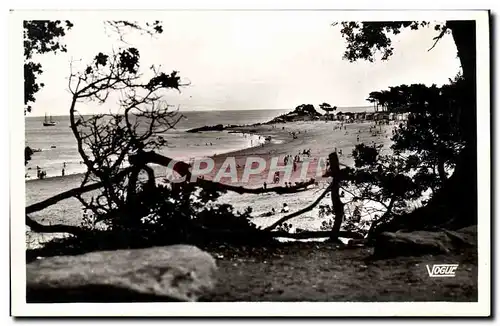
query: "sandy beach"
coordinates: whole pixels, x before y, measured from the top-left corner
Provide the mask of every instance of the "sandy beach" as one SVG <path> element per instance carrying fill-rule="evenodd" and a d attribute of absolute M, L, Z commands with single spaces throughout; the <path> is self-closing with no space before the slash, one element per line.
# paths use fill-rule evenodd
<path fill-rule="evenodd" d="M 333 129 L 340 126 L 339 122 L 310 121 L 271 125 L 263 125 L 250 127 L 238 128 L 241 132 L 252 132 L 270 136 L 283 143 L 267 144 L 261 147 L 257 147 L 233 153 L 229 153 L 216 158 L 217 165 L 224 161 L 227 156 L 234 156 L 237 162 L 242 166 L 248 156 L 264 157 L 268 160 L 272 157 L 283 157 L 290 154 L 293 156 L 304 150 L 310 150 L 310 166 L 306 180 L 313 178 L 318 182 L 318 186 L 312 186 L 306 191 L 300 193 L 279 195 L 272 193 L 255 195 L 249 194 L 243 196 L 229 192 L 220 197 L 220 202 L 230 202 L 237 210 L 242 210 L 251 203 L 254 216 L 253 222 L 260 226 L 267 226 L 287 214 L 279 212 L 286 202 L 291 213 L 308 205 L 319 196 L 327 184 L 329 179 L 321 177 L 322 173 L 317 173 L 317 162 L 322 159 L 326 159 L 330 153 L 335 150 L 339 153 L 340 163 L 347 166 L 353 166 L 352 152 L 359 136 L 359 143 L 383 145 L 383 151 L 389 150 L 390 142 L 390 137 L 394 124 L 376 127 L 380 132 L 374 137 L 369 128 L 374 126 L 373 122 L 354 123 L 344 124 L 345 130 Z M 296 228 L 311 230 L 318 230 L 323 220 L 318 218 L 318 207 L 289 221 Z M 269 168 L 267 167 L 261 174 L 250 177 L 251 187 L 261 187 L 268 177 Z M 292 173 L 292 181 L 297 180 L 302 168 L 298 166 L 296 171 Z M 261 216 L 272 208 L 278 212 L 272 216 Z M 328 194 L 319 205 L 332 203 Z M 297 138 L 293 139 L 290 132 L 296 132 Z M 243 171 L 239 171 L 239 178 Z"/>
<path fill-rule="evenodd" d="M 318 181 L 318 185 L 310 188 L 306 191 L 294 194 L 277 195 L 272 193 L 257 195 L 240 195 L 230 192 L 221 196 L 219 201 L 231 203 L 237 210 L 241 210 L 250 205 L 254 216 L 253 222 L 260 226 L 268 226 L 285 214 L 279 212 L 286 201 L 291 213 L 310 204 L 321 192 L 326 185 L 326 180 L 318 176 L 318 170 L 314 164 L 336 149 L 339 154 L 341 164 L 353 165 L 351 154 L 359 136 L 359 141 L 368 144 L 374 143 L 383 145 L 386 151 L 390 145 L 390 136 L 394 124 L 375 127 L 380 131 L 375 136 L 369 129 L 374 126 L 373 122 L 353 123 L 343 125 L 346 128 L 339 129 L 339 122 L 311 121 L 269 125 L 265 124 L 253 126 L 233 128 L 233 132 L 240 132 L 266 137 L 271 136 L 271 141 L 264 144 L 238 151 L 217 155 L 213 157 L 215 164 L 214 171 L 218 171 L 228 157 L 234 157 L 237 164 L 238 174 L 238 185 L 243 185 L 247 187 L 262 187 L 269 177 L 269 164 L 261 174 L 251 175 L 248 182 L 242 182 L 243 168 L 248 157 L 259 157 L 270 163 L 272 158 L 277 158 L 282 166 L 284 156 L 290 155 L 294 156 L 305 150 L 310 150 L 310 154 L 307 158 L 313 168 L 308 168 L 307 179 L 313 177 Z M 42 180 L 32 180 L 26 182 L 26 204 L 30 205 L 80 185 L 81 175 L 71 175 L 64 177 L 59 177 Z M 45 224 L 59 224 L 80 225 L 82 214 L 80 203 L 75 199 L 69 199 L 31 215 L 34 219 Z M 318 217 L 317 209 L 290 220 L 294 227 L 313 230 L 318 229 L 322 222 Z M 33 235 L 27 228 L 27 239 L 28 247 L 36 246 L 41 242 L 50 239 L 54 235 Z M 158 166 L 155 169 L 159 180 L 166 175 L 166 169 Z M 291 181 L 299 181 L 300 166 L 292 174 Z M 260 216 L 273 208 L 278 212 L 274 215 L 267 217 Z M 220 182 L 227 183 L 233 181 L 228 178 L 222 178 Z M 268 184 L 269 188 L 279 184 Z M 329 202 L 328 195 L 323 201 Z M 291 136 L 294 132 L 296 137 Z"/>

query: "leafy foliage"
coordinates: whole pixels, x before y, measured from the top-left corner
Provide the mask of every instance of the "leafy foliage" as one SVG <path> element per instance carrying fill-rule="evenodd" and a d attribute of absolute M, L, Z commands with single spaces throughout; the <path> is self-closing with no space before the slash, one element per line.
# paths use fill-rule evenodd
<path fill-rule="evenodd" d="M 54 21 L 44 20 L 29 20 L 23 22 L 24 61 L 24 113 L 31 112 L 32 108 L 32 104 L 37 100 L 35 96 L 45 85 L 37 80 L 43 72 L 42 65 L 36 61 L 35 56 L 50 53 L 67 52 L 66 46 L 62 40 L 68 31 L 74 26 L 69 20 L 63 21 L 58 20 Z M 124 30 L 133 29 L 145 32 L 151 35 L 164 32 L 160 21 L 148 22 L 141 24 L 137 22 L 117 21 L 106 21 L 105 25 L 113 27 L 123 41 Z M 137 57 L 138 51 L 133 51 L 129 53 L 123 53 L 123 64 L 127 64 L 126 68 L 130 71 L 136 68 L 137 62 L 134 63 L 131 59 Z M 95 59 L 96 69 L 99 65 L 105 66 L 107 62 L 108 56 L 99 52 Z M 87 67 L 87 74 L 92 73 L 92 67 Z"/>
<path fill-rule="evenodd" d="M 150 167 L 131 161 L 131 157 L 142 151 L 160 149 L 168 144 L 162 134 L 174 126 L 182 117 L 161 99 L 167 90 L 180 88 L 180 79 L 175 72 L 168 74 L 157 71 L 153 65 L 149 70 L 152 75 L 148 80 L 140 71 L 140 53 L 135 47 L 128 47 L 111 54 L 98 53 L 82 72 L 71 72 L 69 83 L 73 99 L 70 109 L 70 119 L 72 131 L 76 138 L 78 150 L 87 169 L 87 173 L 83 181 L 82 186 L 97 179 L 105 184 L 102 192 L 91 199 L 78 198 L 87 210 L 92 211 L 101 221 L 133 208 L 130 212 L 139 208 L 132 204 L 140 174 L 144 171 L 148 184 L 155 184 L 155 173 Z M 115 100 L 118 95 L 117 113 L 97 114 L 89 117 L 78 114 L 78 106 L 81 101 L 93 101 L 105 104 L 112 96 Z M 129 173 L 121 173 L 127 159 L 136 167 Z"/>
<path fill-rule="evenodd" d="M 230 241 L 234 243 L 265 243 L 272 240 L 267 233 L 260 232 L 250 220 L 251 208 L 241 212 L 235 211 L 231 205 L 215 203 L 221 191 L 215 187 L 199 187 L 194 183 L 157 183 L 155 172 L 139 154 L 154 153 L 168 144 L 163 134 L 183 117 L 162 100 L 168 90 L 179 90 L 182 84 L 177 71 L 165 73 L 152 66 L 146 71 L 141 70 L 139 49 L 127 46 L 109 54 L 100 52 L 81 71 L 75 71 L 72 65 L 69 80 L 69 89 L 72 95 L 70 110 L 70 125 L 77 142 L 77 148 L 87 169 L 81 184 L 82 188 L 99 185 L 89 198 L 78 192 L 74 195 L 83 205 L 83 217 L 80 231 L 68 238 L 50 244 L 60 249 L 61 245 L 80 251 L 138 247 L 174 243 L 198 243 L 206 241 Z M 41 27 L 53 29 L 53 36 L 39 35 L 40 42 L 33 42 L 33 33 L 25 37 L 30 38 L 27 53 L 39 53 L 65 51 L 65 47 L 56 41 L 56 37 L 64 36 L 64 30 L 59 27 L 60 22 L 48 22 Z M 117 30 L 123 42 L 123 28 L 129 28 L 150 34 L 161 33 L 163 29 L 159 21 L 142 25 L 136 22 L 120 21 L 109 21 L 104 24 Z M 79 103 L 86 102 L 106 103 L 112 98 L 117 104 L 117 113 L 106 113 L 89 116 L 80 115 L 78 111 Z M 27 88 L 28 99 L 35 101 L 34 92 L 44 85 L 37 85 L 35 75 L 42 73 L 41 65 L 33 63 L 26 75 L 32 90 Z M 25 156 L 28 160 L 32 153 L 26 151 Z"/>
<path fill-rule="evenodd" d="M 229 205 L 216 203 L 221 189 L 207 187 L 199 188 L 195 182 L 157 184 L 154 169 L 141 159 L 145 152 L 151 153 L 166 146 L 167 142 L 162 135 L 183 117 L 162 100 L 168 90 L 179 90 L 183 85 L 177 72 L 163 73 L 153 66 L 148 69 L 148 79 L 140 68 L 140 54 L 137 49 L 128 47 L 111 54 L 98 53 L 82 72 L 71 72 L 70 83 L 73 99 L 70 109 L 71 127 L 76 138 L 79 152 L 87 169 L 82 186 L 97 179 L 103 186 L 90 198 L 77 197 L 88 213 L 95 217 L 91 223 L 104 225 L 107 231 L 123 234 L 138 232 L 144 237 L 170 243 L 205 241 L 213 240 L 216 233 L 220 242 L 229 237 L 231 242 L 243 242 L 256 241 L 259 237 L 238 237 L 233 234 L 255 234 L 258 230 L 249 220 L 251 210 L 237 212 Z M 83 100 L 104 103 L 119 96 L 117 113 L 100 114 L 89 117 L 78 114 L 78 105 Z M 127 160 L 130 165 L 123 167 Z M 147 242 L 151 240 L 136 240 Z"/>
<path fill-rule="evenodd" d="M 417 169 L 416 176 L 421 183 L 428 185 L 431 189 L 435 189 L 438 184 L 442 184 L 448 177 L 446 171 L 454 168 L 457 162 L 458 155 L 466 144 L 458 123 L 458 118 L 462 105 L 460 99 L 463 88 L 463 79 L 458 75 L 454 80 L 450 80 L 450 84 L 438 88 L 434 85 L 430 87 L 419 85 L 404 86 L 404 91 L 399 92 L 401 98 L 407 98 L 405 109 L 410 112 L 407 123 L 399 125 L 392 138 L 393 142 L 392 148 L 396 154 L 403 153 L 407 156 L 408 169 Z"/>
<path fill-rule="evenodd" d="M 194 183 L 182 183 L 176 184 L 168 182 L 155 188 L 142 187 L 138 194 L 136 202 L 138 208 L 134 213 L 134 218 L 141 222 L 140 228 L 160 233 L 176 242 L 192 242 L 197 241 L 196 236 L 203 233 L 207 233 L 216 231 L 243 232 L 249 233 L 257 230 L 256 226 L 249 220 L 251 211 L 236 212 L 231 205 L 215 203 L 220 195 L 220 191 L 197 188 Z M 111 220 L 110 228 L 115 229 L 127 227 L 129 222 L 122 224 L 119 218 Z"/>
<path fill-rule="evenodd" d="M 390 154 L 381 155 L 382 146 L 358 144 L 353 151 L 354 167 L 341 170 L 345 189 L 355 189 L 352 201 L 367 200 L 381 204 L 386 209 L 381 219 L 388 220 L 391 215 L 405 213 L 410 208 L 409 203 L 420 198 L 428 189 L 432 190 L 431 197 L 443 186 L 450 172 L 455 168 L 459 155 L 465 144 L 458 125 L 457 113 L 461 105 L 459 100 L 462 89 L 462 78 L 458 76 L 448 84 L 439 88 L 434 85 L 429 87 L 419 84 L 398 86 L 379 92 L 371 92 L 371 98 L 383 94 L 388 110 L 394 112 L 409 112 L 409 119 L 405 122 L 401 122 L 393 132 L 391 150 Z M 355 219 L 354 211 L 349 217 Z"/>
<path fill-rule="evenodd" d="M 398 35 L 403 29 L 408 28 L 412 30 L 416 30 L 430 25 L 430 22 L 420 21 L 380 21 L 372 22 L 368 21 L 362 22 L 352 22 L 341 22 L 341 35 L 346 41 L 347 45 L 344 55 L 344 59 L 353 62 L 357 60 L 366 60 L 373 63 L 378 53 L 381 55 L 381 60 L 388 60 L 394 52 L 392 44 L 391 35 Z M 447 25 L 436 23 L 433 28 L 440 33 L 435 39 L 436 43 L 448 30 Z"/>
<path fill-rule="evenodd" d="M 25 59 L 32 59 L 33 54 L 44 54 L 50 52 L 55 53 L 59 51 L 63 52 L 67 51 L 66 46 L 60 42 L 61 37 L 65 36 L 66 31 L 72 28 L 73 24 L 69 21 L 61 22 L 63 21 L 50 21 L 37 20 L 33 21 L 23 21 L 24 35 L 24 53 Z"/>
<path fill-rule="evenodd" d="M 117 216 L 107 219 L 102 219 L 89 210 L 84 211 L 82 223 L 82 227 L 89 231 L 83 235 L 65 240 L 66 244 L 83 247 L 79 250 L 94 250 L 98 246 L 107 248 L 142 247 L 180 243 L 188 243 L 198 245 L 221 243 L 263 244 L 272 239 L 264 239 L 250 219 L 251 210 L 247 209 L 242 212 L 235 211 L 231 205 L 216 203 L 217 199 L 220 195 L 220 191 L 201 189 L 192 183 L 183 183 L 177 184 L 166 182 L 155 187 L 139 186 L 135 204 L 138 208 L 131 212 L 132 216 Z M 110 243 L 118 239 L 117 243 Z M 132 224 L 130 218 L 134 220 Z"/>
<path fill-rule="evenodd" d="M 34 56 L 49 53 L 67 52 L 66 46 L 62 40 L 65 35 L 74 25 L 69 20 L 63 21 L 57 20 L 53 21 L 47 20 L 28 20 L 23 22 L 23 31 L 24 53 L 25 63 L 24 67 L 25 89 L 25 112 L 31 112 L 32 107 L 31 105 L 35 100 L 35 95 L 40 89 L 44 87 L 43 83 L 39 83 L 37 79 L 43 72 L 41 64 L 35 61 Z M 105 26 L 112 28 L 119 36 L 121 40 L 124 40 L 124 36 L 127 30 L 134 30 L 151 35 L 163 33 L 163 27 L 161 22 L 157 20 L 150 22 L 122 21 L 104 21 Z M 138 50 L 130 47 L 129 52 L 122 52 L 123 58 L 123 63 L 128 65 L 123 67 L 132 72 L 138 63 L 133 61 L 134 57 L 138 59 Z M 96 64 L 105 65 L 107 57 L 101 54 L 97 56 Z"/>
<path fill-rule="evenodd" d="M 427 205 L 406 216 L 403 214 L 394 227 L 419 224 L 406 219 L 411 216 L 426 221 L 419 225 L 431 225 L 433 219 L 464 226 L 474 223 L 477 203 L 475 197 L 469 195 L 476 187 L 476 132 L 475 128 L 476 104 L 475 80 L 476 70 L 476 30 L 474 21 L 447 21 L 443 23 L 434 23 L 433 28 L 437 33 L 430 51 L 445 34 L 452 33 L 462 68 L 463 80 L 457 79 L 439 89 L 434 86 L 428 88 L 423 85 L 403 85 L 379 92 L 372 92 L 367 100 L 376 103 L 393 112 L 411 112 L 408 123 L 400 125 L 393 138 L 395 142 L 393 149 L 396 154 L 394 158 L 400 161 L 402 170 L 410 171 L 409 176 L 416 182 L 435 191 Z M 344 58 L 352 62 L 358 60 L 367 60 L 371 62 L 380 54 L 382 60 L 386 60 L 394 53 L 391 36 L 398 34 L 405 28 L 415 30 L 432 24 L 426 22 L 343 22 L 341 32 L 347 44 Z M 454 171 L 450 178 L 447 171 Z"/>
<path fill-rule="evenodd" d="M 353 185 L 358 191 L 353 200 L 366 199 L 381 203 L 386 203 L 394 200 L 394 204 L 400 208 L 404 208 L 405 201 L 419 198 L 425 189 L 422 185 L 415 182 L 411 177 L 406 174 L 410 171 L 405 170 L 405 160 L 402 156 L 388 155 L 379 155 L 380 148 L 375 145 L 358 144 L 353 151 L 353 155 L 355 163 L 355 169 L 347 168 L 343 171 L 346 185 Z"/>
<path fill-rule="evenodd" d="M 74 26 L 70 21 L 48 21 L 36 20 L 34 21 L 23 21 L 24 55 L 25 60 L 24 67 L 24 78 L 25 82 L 24 89 L 25 95 L 24 99 L 25 105 L 25 112 L 31 112 L 32 107 L 31 105 L 35 100 L 35 95 L 44 85 L 36 80 L 43 72 L 41 64 L 35 61 L 34 56 L 52 52 L 52 53 L 63 52 L 67 51 L 65 44 L 60 39 L 65 36 L 65 33 Z"/>
<path fill-rule="evenodd" d="M 113 21 L 105 21 L 104 24 L 107 30 L 111 30 L 114 34 L 118 36 L 119 40 L 126 43 L 126 32 L 131 30 L 132 31 L 137 31 L 142 34 L 147 34 L 152 36 L 163 33 L 163 29 L 162 22 L 157 20 L 149 22 L 128 21 L 118 20 Z"/>
<path fill-rule="evenodd" d="M 329 104 L 325 102 L 319 105 L 320 109 L 321 109 L 327 112 L 331 112 L 336 110 L 338 108 L 335 106 L 333 107 Z"/>

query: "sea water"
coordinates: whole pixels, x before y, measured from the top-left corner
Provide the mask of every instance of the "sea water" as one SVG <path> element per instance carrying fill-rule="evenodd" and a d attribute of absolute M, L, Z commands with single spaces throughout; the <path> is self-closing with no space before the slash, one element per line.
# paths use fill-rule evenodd
<path fill-rule="evenodd" d="M 216 131 L 195 133 L 189 133 L 185 130 L 204 126 L 221 124 L 226 125 L 243 125 L 266 122 L 277 116 L 291 110 L 226 110 L 224 111 L 190 111 L 180 112 L 185 118 L 180 119 L 177 125 L 162 135 L 167 140 L 168 145 L 162 149 L 161 153 L 177 160 L 189 161 L 190 159 L 197 158 L 230 152 L 258 145 L 264 139 L 256 135 L 247 135 L 239 133 L 220 132 Z M 46 172 L 48 177 L 61 176 L 63 167 L 66 175 L 83 173 L 86 169 L 78 152 L 75 138 L 70 127 L 69 116 L 57 116 L 52 119 L 56 122 L 55 126 L 43 126 L 44 117 L 31 117 L 27 116 L 25 120 L 25 144 L 31 148 L 40 151 L 35 153 L 25 168 L 26 179 L 37 179 L 37 167 Z"/>

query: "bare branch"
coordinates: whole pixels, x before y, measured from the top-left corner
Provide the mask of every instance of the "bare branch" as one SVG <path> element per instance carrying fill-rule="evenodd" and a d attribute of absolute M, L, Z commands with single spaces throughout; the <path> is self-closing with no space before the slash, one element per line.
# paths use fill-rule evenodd
<path fill-rule="evenodd" d="M 276 193 L 281 194 L 290 193 L 294 193 L 307 190 L 307 187 L 315 183 L 314 178 L 306 182 L 298 184 L 292 187 L 272 187 L 264 189 L 265 188 L 247 188 L 240 186 L 234 186 L 199 178 L 196 181 L 196 185 L 202 187 L 206 187 L 218 189 L 222 191 L 232 191 L 240 194 L 249 193 L 257 194 L 270 193 Z M 190 165 L 182 161 L 176 161 L 172 159 L 151 151 L 146 152 L 140 152 L 135 155 L 128 157 L 132 164 L 137 165 L 145 165 L 149 163 L 153 163 L 167 167 L 170 167 L 182 177 L 185 177 L 185 181 L 191 179 Z"/>
<path fill-rule="evenodd" d="M 75 226 L 58 224 L 50 225 L 44 225 L 39 223 L 32 219 L 27 215 L 25 216 L 26 225 L 34 232 L 43 233 L 69 233 L 75 235 L 83 234 L 87 231 L 79 227 Z"/>
<path fill-rule="evenodd" d="M 102 182 L 98 182 L 92 184 L 71 189 L 54 196 L 42 201 L 35 204 L 29 205 L 26 209 L 26 214 L 33 213 L 42 210 L 63 200 L 70 198 L 75 197 L 81 194 L 95 190 L 96 190 L 102 187 Z M 128 168 L 121 171 L 115 178 L 121 178 L 129 172 L 129 168 Z"/>
<path fill-rule="evenodd" d="M 305 231 L 297 233 L 291 233 L 284 231 L 270 231 L 271 237 L 278 237 L 296 239 L 300 239 L 323 238 L 327 238 L 331 236 L 331 231 Z M 361 239 L 363 238 L 359 233 L 348 231 L 339 231 L 338 236 L 348 238 Z"/>
<path fill-rule="evenodd" d="M 309 181 L 292 187 L 273 187 L 265 189 L 261 188 L 248 188 L 233 186 L 202 179 L 198 179 L 195 185 L 202 187 L 218 188 L 222 191 L 232 191 L 240 194 L 247 193 L 259 194 L 272 192 L 281 194 L 288 193 L 293 193 L 307 190 L 308 186 L 313 184 L 314 180 Z M 26 214 L 28 214 L 42 210 L 61 201 L 72 197 L 76 197 L 84 193 L 99 189 L 103 187 L 103 181 L 92 184 L 78 187 L 69 190 L 32 205 L 26 206 Z M 186 162 L 178 161 L 173 165 L 174 160 L 153 152 L 144 152 L 140 154 L 140 159 L 144 166 L 148 163 L 153 163 L 165 166 L 171 166 L 173 170 L 182 176 L 186 176 L 187 181 L 191 175 L 189 170 L 190 166 Z M 124 169 L 112 178 L 109 179 L 110 182 L 121 179 L 130 173 L 132 166 Z M 133 161 L 138 160 L 137 155 L 129 157 Z"/>
<path fill-rule="evenodd" d="M 428 52 L 432 50 L 437 44 L 441 38 L 445 35 L 448 29 L 446 26 L 444 26 L 441 31 L 439 35 L 433 38 L 433 40 L 435 40 L 434 44 L 428 50 Z"/>
<path fill-rule="evenodd" d="M 306 207 L 300 210 L 290 214 L 281 218 L 270 226 L 265 228 L 264 230 L 267 231 L 273 230 L 273 229 L 287 221 L 293 218 L 311 210 L 316 206 L 317 206 L 322 199 L 328 194 L 331 189 L 332 185 L 330 184 L 324 191 L 313 203 Z"/>

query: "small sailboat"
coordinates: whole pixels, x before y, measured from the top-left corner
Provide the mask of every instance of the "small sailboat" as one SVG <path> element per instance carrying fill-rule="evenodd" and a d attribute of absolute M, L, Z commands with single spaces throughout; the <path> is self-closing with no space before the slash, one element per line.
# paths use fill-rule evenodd
<path fill-rule="evenodd" d="M 49 116 L 49 118 L 47 118 L 47 114 L 45 114 L 45 119 L 43 123 L 43 126 L 55 126 L 56 124 L 57 123 L 52 120 L 52 116 Z"/>

